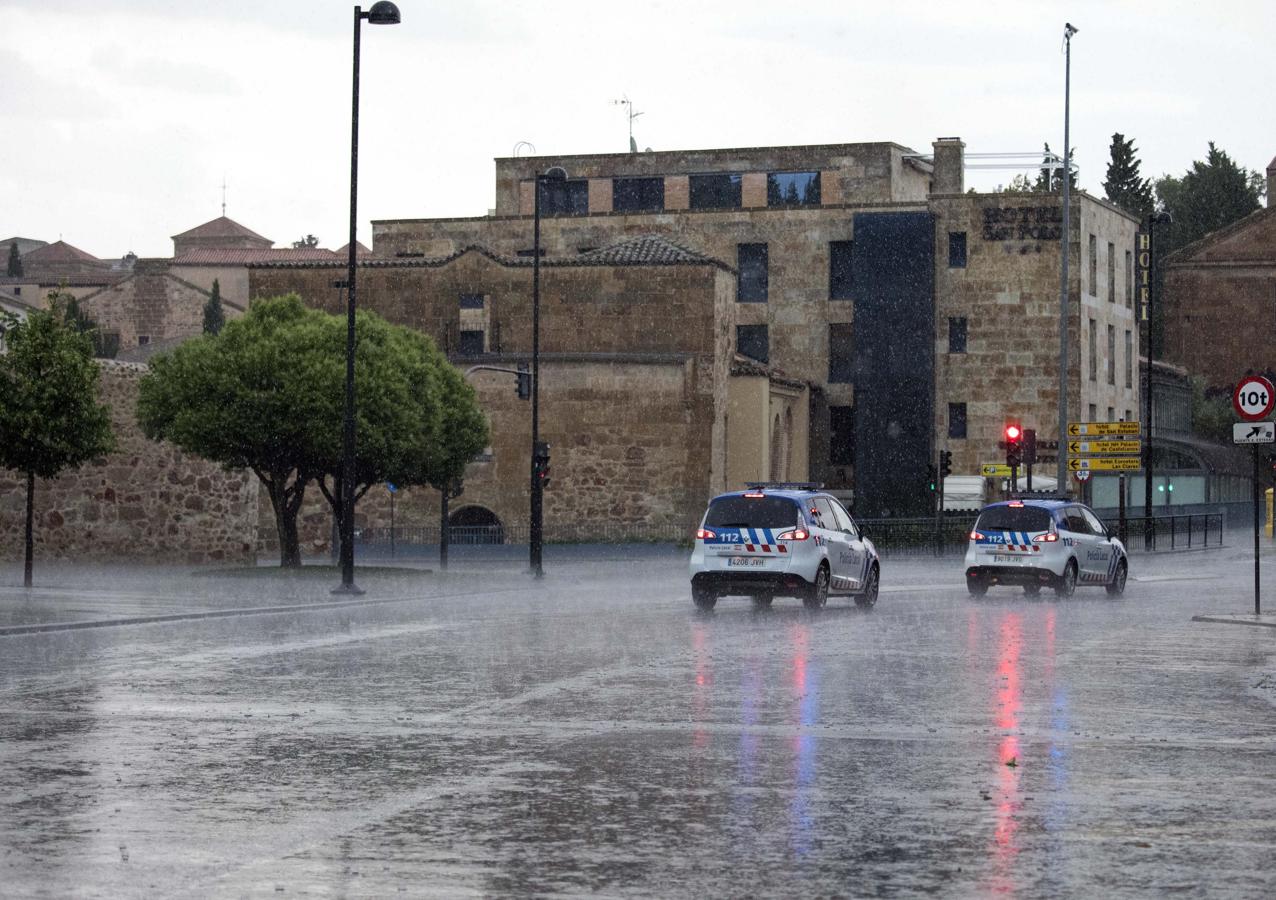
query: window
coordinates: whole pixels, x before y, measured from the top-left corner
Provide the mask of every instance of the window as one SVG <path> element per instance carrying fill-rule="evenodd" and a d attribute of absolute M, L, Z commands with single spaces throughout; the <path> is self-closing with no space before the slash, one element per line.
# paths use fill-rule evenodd
<path fill-rule="evenodd" d="M 21 296 L 21 286 L 15 286 L 12 288 L 14 297 Z"/>
<path fill-rule="evenodd" d="M 1106 421 L 1114 421 L 1115 413 L 1115 409 L 1112 407 L 1107 407 L 1107 417 Z"/>
<path fill-rule="evenodd" d="M 549 216 L 567 216 L 586 215 L 588 211 L 588 181 L 584 179 L 542 182 L 541 205 L 541 214 Z"/>
<path fill-rule="evenodd" d="M 834 514 L 836 521 L 838 530 L 853 536 L 857 536 L 857 531 L 850 516 L 837 500 L 831 499 L 829 504 Z"/>
<path fill-rule="evenodd" d="M 137 339 L 139 346 L 144 346 L 150 344 L 150 337 L 147 335 L 139 335 Z"/>
<path fill-rule="evenodd" d="M 1088 338 L 1089 360 L 1089 380 L 1093 381 L 1097 381 L 1097 324 L 1095 319 L 1092 318 L 1088 320 L 1089 329 Z"/>
<path fill-rule="evenodd" d="M 849 324 L 829 324 L 829 383 L 849 383 L 853 382 L 854 368 L 853 364 L 854 352 L 853 326 Z"/>
<path fill-rule="evenodd" d="M 949 317 L 948 353 L 967 353 L 967 319 L 963 317 Z"/>
<path fill-rule="evenodd" d="M 831 465 L 838 466 L 854 465 L 855 449 L 855 412 L 853 406 L 829 406 L 830 418 L 830 447 L 829 460 Z"/>
<path fill-rule="evenodd" d="M 1107 265 L 1108 287 L 1108 301 L 1114 303 L 1116 299 L 1115 291 L 1116 279 L 1115 261 L 1116 257 L 1114 244 L 1110 242 L 1107 245 Z"/>
<path fill-rule="evenodd" d="M 1125 345 L 1125 388 L 1132 388 L 1133 363 L 1133 354 L 1132 331 L 1128 329 L 1124 331 Z"/>
<path fill-rule="evenodd" d="M 1088 251 L 1089 255 L 1088 264 L 1088 270 L 1089 280 L 1088 279 L 1089 294 L 1097 296 L 1097 240 L 1094 234 L 1088 235 Z"/>
<path fill-rule="evenodd" d="M 967 435 L 967 403 L 948 403 L 948 437 L 955 439 L 965 439 Z"/>
<path fill-rule="evenodd" d="M 950 268 L 965 268 L 967 264 L 967 237 L 965 232 L 949 232 L 949 260 L 948 264 Z"/>
<path fill-rule="evenodd" d="M 1092 422 L 1097 421 L 1097 409 L 1096 404 L 1090 403 L 1088 406 L 1088 421 Z"/>
<path fill-rule="evenodd" d="M 741 204 L 741 178 L 740 174 L 724 173 L 689 175 L 689 203 L 691 209 L 706 209 L 739 208 Z"/>
<path fill-rule="evenodd" d="M 613 179 L 613 197 L 612 204 L 613 210 L 618 212 L 635 211 L 659 211 L 664 209 L 664 177 L 628 177 Z"/>
<path fill-rule="evenodd" d="M 769 350 L 768 326 L 764 324 L 757 324 L 753 325 L 737 325 L 737 331 L 736 346 L 737 352 L 763 363 L 769 362 Z"/>
<path fill-rule="evenodd" d="M 1136 291 L 1136 267 L 1132 251 L 1126 250 L 1125 255 L 1126 291 L 1125 302 L 1127 307 L 1133 308 Z"/>
<path fill-rule="evenodd" d="M 1126 408 L 1125 414 L 1124 421 L 1134 421 L 1132 410 Z"/>
<path fill-rule="evenodd" d="M 750 528 L 785 528 L 801 522 L 803 518 L 799 505 L 793 500 L 785 497 L 767 496 L 756 498 L 747 498 L 737 495 L 718 498 L 711 502 L 705 518 L 705 527 L 740 527 L 741 523 Z"/>
<path fill-rule="evenodd" d="M 1107 346 L 1108 350 L 1107 367 L 1107 383 L 1111 385 L 1116 385 L 1116 330 L 1114 325 L 1109 324 L 1107 327 Z"/>
<path fill-rule="evenodd" d="M 853 288 L 853 266 L 852 259 L 853 241 L 831 241 L 829 245 L 829 297 L 833 300 L 852 300 Z"/>
<path fill-rule="evenodd" d="M 737 244 L 738 277 L 737 302 L 768 302 L 768 257 L 767 244 L 762 243 Z"/>
<path fill-rule="evenodd" d="M 794 173 L 768 173 L 767 178 L 767 206 L 790 206 L 819 205 L 821 201 L 820 176 L 818 172 L 798 172 Z"/>
<path fill-rule="evenodd" d="M 459 335 L 458 354 L 464 356 L 481 355 L 484 351 L 484 330 L 460 330 Z"/>
<path fill-rule="evenodd" d="M 484 294 L 465 293 L 460 295 L 459 305 L 461 309 L 482 309 L 484 306 Z"/>

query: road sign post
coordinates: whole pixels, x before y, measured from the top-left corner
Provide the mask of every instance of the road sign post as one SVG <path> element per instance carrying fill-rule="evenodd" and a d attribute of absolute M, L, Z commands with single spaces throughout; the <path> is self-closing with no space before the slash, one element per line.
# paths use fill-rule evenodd
<path fill-rule="evenodd" d="M 1253 457 L 1253 481 L 1252 494 L 1254 541 L 1254 597 L 1255 615 L 1260 615 L 1260 500 L 1262 493 L 1260 486 L 1261 472 L 1260 445 L 1276 443 L 1276 425 L 1271 422 L 1253 421 L 1271 413 L 1276 405 L 1276 393 L 1267 379 L 1260 376 L 1250 376 L 1238 383 L 1232 402 L 1238 414 L 1247 421 L 1233 425 L 1233 443 L 1251 445 Z"/>

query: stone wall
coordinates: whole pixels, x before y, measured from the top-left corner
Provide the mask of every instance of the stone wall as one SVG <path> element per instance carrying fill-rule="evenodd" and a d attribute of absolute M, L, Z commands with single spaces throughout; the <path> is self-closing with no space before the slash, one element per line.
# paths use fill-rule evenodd
<path fill-rule="evenodd" d="M 101 400 L 109 405 L 118 451 L 47 481 L 37 479 L 35 495 L 35 559 L 130 560 L 170 563 L 254 562 L 258 508 L 258 480 L 249 472 L 227 472 L 221 467 L 144 438 L 135 420 L 138 383 L 147 370 L 141 365 L 104 361 L 100 390 Z M 0 559 L 22 559 L 27 477 L 10 470 L 0 470 Z"/>
<path fill-rule="evenodd" d="M 87 297 L 81 303 L 82 309 L 96 321 L 103 332 L 118 334 L 120 351 L 126 351 L 138 347 L 141 342 L 152 344 L 200 334 L 203 329 L 203 307 L 211 295 L 199 287 L 173 275 L 166 260 L 146 260 L 137 260 L 132 276 L 124 280 Z M 227 319 L 239 314 L 238 310 L 224 304 L 222 308 Z"/>

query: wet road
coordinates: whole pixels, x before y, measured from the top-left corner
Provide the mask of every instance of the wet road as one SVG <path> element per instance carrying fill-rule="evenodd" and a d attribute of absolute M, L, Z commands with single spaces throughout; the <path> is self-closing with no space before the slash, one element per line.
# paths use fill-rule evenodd
<path fill-rule="evenodd" d="M 1123 600 L 1089 589 L 1064 602 L 1003 591 L 972 601 L 961 586 L 959 562 L 887 561 L 879 605 L 869 613 L 837 599 L 816 615 L 785 599 L 758 613 L 745 601 L 723 600 L 711 615 L 693 613 L 680 559 L 562 564 L 534 587 L 516 570 L 360 578 L 372 601 L 357 606 L 0 637 L 0 894 L 7 896 L 854 896 L 1272 896 L 1276 845 L 1276 629 L 1193 623 L 1193 614 L 1247 612 L 1253 605 L 1243 554 L 1223 552 L 1139 561 Z M 137 613 L 330 600 L 327 579 L 143 577 L 117 593 Z M 23 601 L 72 620 L 92 613 L 91 591 L 63 585 Z M 20 590 L 2 590 L 11 621 L 21 619 Z"/>

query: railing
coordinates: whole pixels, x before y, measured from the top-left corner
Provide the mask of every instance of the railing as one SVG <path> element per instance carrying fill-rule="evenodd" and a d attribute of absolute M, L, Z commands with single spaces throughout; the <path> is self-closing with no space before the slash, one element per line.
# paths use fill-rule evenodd
<path fill-rule="evenodd" d="M 940 521 L 938 531 L 935 518 L 883 519 L 856 519 L 864 534 L 883 555 L 940 555 L 964 551 L 976 518 L 975 514 L 947 515 Z"/>
<path fill-rule="evenodd" d="M 1198 513 L 1178 515 L 1158 515 L 1152 517 L 1151 550 L 1168 550 L 1194 549 L 1223 545 L 1225 518 L 1222 513 Z M 1146 537 L 1147 518 L 1143 516 L 1127 516 L 1125 546 L 1131 550 L 1147 550 Z M 1118 530 L 1118 520 L 1106 518 L 1105 523 L 1115 534 Z"/>
<path fill-rule="evenodd" d="M 604 523 L 585 526 L 577 525 L 558 526 L 547 524 L 544 529 L 544 543 L 570 544 L 577 543 L 666 543 L 691 542 L 698 523 Z M 392 541 L 397 547 L 432 546 L 440 544 L 441 526 L 395 526 L 392 536 L 388 526 L 356 529 L 356 545 L 388 548 Z M 469 526 L 448 526 L 449 545 L 512 545 L 525 544 L 529 541 L 528 524 L 521 523 L 510 525 Z"/>

